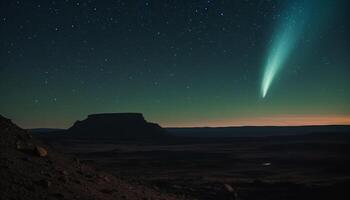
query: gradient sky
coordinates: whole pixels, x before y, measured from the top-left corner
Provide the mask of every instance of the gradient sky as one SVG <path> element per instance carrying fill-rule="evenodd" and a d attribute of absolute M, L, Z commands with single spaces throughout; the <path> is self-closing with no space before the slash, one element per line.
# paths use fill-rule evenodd
<path fill-rule="evenodd" d="M 290 10 L 305 10 L 302 3 L 295 1 L 265 0 L 220 1 L 210 0 L 162 0 L 156 1 L 132 0 L 35 0 L 5 0 L 0 2 L 0 114 L 11 119 L 23 127 L 48 127 L 67 128 L 76 120 L 85 118 L 87 114 L 107 112 L 142 112 L 147 120 L 159 123 L 164 126 L 288 125 L 317 124 L 350 124 L 350 4 L 347 0 L 323 1 L 307 1 L 313 10 L 305 16 L 301 23 L 305 23 L 292 50 L 284 61 L 283 66 L 274 79 L 265 98 L 261 98 L 261 85 L 263 73 L 276 33 Z"/>

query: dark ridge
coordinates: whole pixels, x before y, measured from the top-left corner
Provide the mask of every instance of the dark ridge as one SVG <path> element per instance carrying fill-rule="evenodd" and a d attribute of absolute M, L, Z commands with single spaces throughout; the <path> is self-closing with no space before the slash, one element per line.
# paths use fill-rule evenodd
<path fill-rule="evenodd" d="M 81 121 L 76 121 L 72 127 L 67 130 L 68 134 L 73 137 L 104 138 L 123 139 L 127 140 L 150 139 L 154 139 L 166 137 L 165 130 L 161 128 L 158 124 L 152 123 L 146 121 L 141 113 L 105 113 L 103 114 L 94 114 L 90 115 L 85 119 Z"/>
<path fill-rule="evenodd" d="M 318 126 L 255 126 L 233 127 L 209 127 L 187 128 L 165 128 L 169 133 L 176 136 L 195 137 L 255 137 L 278 136 L 306 135 L 307 134 L 322 134 L 324 135 L 328 133 L 337 134 L 343 134 L 347 135 L 350 131 L 350 125 L 320 125 Z"/>

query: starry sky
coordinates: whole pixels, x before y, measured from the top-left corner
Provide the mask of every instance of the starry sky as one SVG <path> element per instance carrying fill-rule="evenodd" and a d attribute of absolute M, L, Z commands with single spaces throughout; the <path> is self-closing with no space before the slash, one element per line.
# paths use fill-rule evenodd
<path fill-rule="evenodd" d="M 196 126 L 288 125 L 329 124 L 350 124 L 350 11 L 350 4 L 347 0 L 319 1 L 255 0 L 122 0 L 1 0 L 0 8 L 0 113 L 25 128 L 42 127 L 68 128 L 76 120 L 85 118 L 87 114 L 109 112 L 142 112 L 148 121 L 156 122 L 165 127 Z M 275 35 L 286 20 L 292 19 L 295 24 L 303 24 L 295 38 L 293 48 L 289 50 L 281 68 L 271 83 L 266 97 L 262 97 L 261 90 L 264 73 Z M 294 19 L 290 11 L 304 13 L 302 17 Z"/>

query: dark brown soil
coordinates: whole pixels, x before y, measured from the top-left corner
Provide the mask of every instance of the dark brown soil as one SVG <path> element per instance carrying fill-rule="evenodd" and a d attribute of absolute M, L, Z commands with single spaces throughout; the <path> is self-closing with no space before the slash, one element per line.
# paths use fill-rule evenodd
<path fill-rule="evenodd" d="M 346 200 L 350 199 L 349 187 L 350 189 L 350 135 L 346 133 L 342 134 L 334 133 L 320 134 L 249 138 L 210 138 L 206 139 L 194 138 L 190 139 L 180 138 L 176 141 L 166 142 L 143 142 L 112 140 L 94 140 L 70 138 L 59 139 L 53 135 L 47 134 L 46 140 L 57 148 L 64 152 L 75 155 L 82 160 L 93 163 L 99 168 L 109 172 L 116 176 L 136 181 L 145 185 L 156 187 L 165 192 L 184 196 L 191 199 L 210 200 L 219 200 L 232 199 L 237 195 L 239 200 L 308 200 L 312 199 L 325 200 L 333 199 L 340 200 Z M 235 189 L 230 197 L 227 192 L 229 187 Z"/>
<path fill-rule="evenodd" d="M 101 199 L 105 200 L 114 199 L 129 199 L 133 200 L 146 199 L 182 199 L 176 196 L 162 193 L 156 188 L 149 188 L 133 182 L 132 184 L 126 180 L 122 180 L 111 175 L 97 170 L 92 166 L 81 162 L 75 158 L 66 156 L 55 151 L 55 150 L 35 139 L 26 131 L 13 124 L 10 120 L 0 116 L 0 199 L 5 200 L 10 200 L 18 199 L 22 200 L 55 199 Z"/>

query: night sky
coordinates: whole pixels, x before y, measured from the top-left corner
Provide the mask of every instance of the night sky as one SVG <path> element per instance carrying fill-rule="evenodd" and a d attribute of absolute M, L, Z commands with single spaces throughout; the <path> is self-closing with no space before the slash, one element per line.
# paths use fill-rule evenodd
<path fill-rule="evenodd" d="M 146 119 L 167 127 L 180 126 L 281 125 L 318 124 L 350 124 L 350 4 L 347 0 L 321 1 L 239 0 L 161 0 L 157 1 L 131 0 L 2 0 L 0 11 L 0 113 L 24 127 L 48 127 L 67 128 L 76 120 L 85 118 L 87 114 L 109 112 L 142 112 Z"/>

